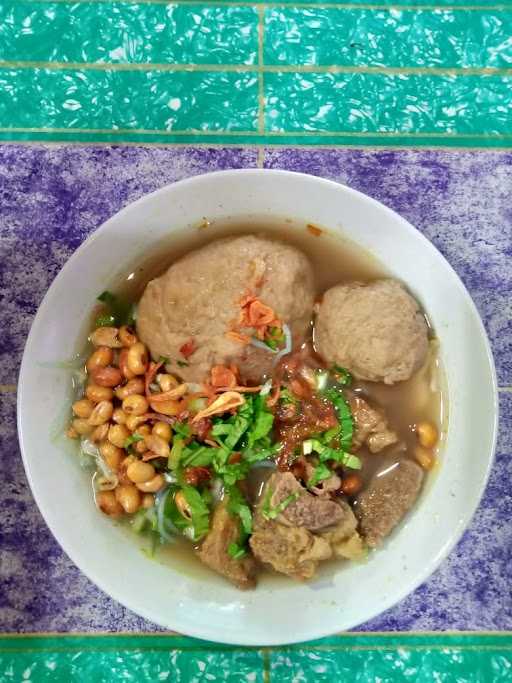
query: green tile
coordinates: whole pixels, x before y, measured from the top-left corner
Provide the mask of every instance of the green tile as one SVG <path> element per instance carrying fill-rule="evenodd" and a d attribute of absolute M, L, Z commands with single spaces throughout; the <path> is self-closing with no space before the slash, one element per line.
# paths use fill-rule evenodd
<path fill-rule="evenodd" d="M 110 683 L 117 681 L 128 681 L 140 683 L 166 682 L 171 683 L 190 683 L 194 681 L 214 681 L 226 683 L 264 683 L 261 653 L 255 650 L 237 651 L 217 651 L 199 647 L 192 651 L 174 649 L 171 642 L 170 649 L 163 651 L 144 648 L 101 650 L 77 649 L 67 652 L 60 649 L 33 653 L 0 653 L 0 680 L 25 681 L 33 683 L 70 683 L 76 681 L 87 683 Z"/>
<path fill-rule="evenodd" d="M 440 633 L 435 634 L 405 633 L 365 634 L 347 633 L 317 641 L 288 646 L 259 649 L 224 645 L 166 634 L 93 634 L 87 635 L 59 634 L 51 636 L 37 635 L 0 636 L 0 680 L 63 683 L 78 681 L 89 683 L 109 683 L 113 681 L 166 681 L 180 683 L 215 681 L 231 683 L 306 683 L 313 681 L 329 683 L 340 682 L 366 683 L 379 680 L 383 683 L 429 683 L 433 681 L 475 681 L 501 683 L 509 680 L 512 663 L 512 634 L 458 633 Z"/>
<path fill-rule="evenodd" d="M 233 64 L 255 64 L 257 60 L 257 32 L 258 16 L 255 8 L 217 5 L 184 4 L 112 3 L 84 2 L 76 3 L 35 2 L 24 1 L 0 4 L 0 60 L 50 61 L 65 62 Z"/>
<path fill-rule="evenodd" d="M 347 132 L 363 134 L 386 133 L 412 133 L 416 134 L 441 133 L 472 135 L 477 134 L 512 134 L 512 103 L 510 96 L 512 77 L 484 76 L 452 76 L 325 73 L 272 73 L 265 76 L 266 111 L 265 123 L 267 132 Z"/>
<path fill-rule="evenodd" d="M 418 11 L 339 9 L 300 9 L 286 8 L 267 9 L 265 15 L 265 65 L 321 65 L 411 67 L 486 67 L 507 68 L 512 64 L 512 11 L 454 11 L 450 10 Z"/>
<path fill-rule="evenodd" d="M 327 683 L 350 681 L 350 683 L 368 683 L 373 680 L 383 683 L 422 683 L 460 681 L 490 682 L 497 683 L 509 681 L 512 654 L 510 650 L 497 648 L 492 650 L 466 649 L 451 647 L 449 642 L 445 642 L 442 648 L 421 647 L 416 649 L 410 648 L 405 644 L 397 648 L 381 646 L 375 649 L 359 649 L 350 647 L 311 649 L 275 652 L 271 653 L 270 664 L 270 680 L 274 683 L 304 682 Z"/>
<path fill-rule="evenodd" d="M 206 72 L 122 71 L 23 69 L 0 69 L 0 127 L 29 128 L 122 129 L 224 131 L 254 130 L 257 123 L 258 99 L 258 85 L 256 76 L 249 73 Z"/>
<path fill-rule="evenodd" d="M 461 7 L 480 7 L 484 8 L 493 7 L 512 7 L 512 0 L 473 0 L 471 3 L 470 0 L 355 0 L 336 3 L 332 0 L 328 2 L 325 0 L 306 0 L 300 4 L 322 5 L 330 4 L 366 6 L 374 6 L 385 7 L 389 6 L 396 7 L 425 6 L 430 7 L 434 6 L 439 7 Z M 110 4 L 113 0 L 54 0 L 55 4 L 59 4 L 68 5 L 86 1 L 95 2 L 99 4 L 106 3 Z M 170 4 L 172 0 L 138 0 L 141 2 L 151 2 L 154 4 Z M 274 4 L 285 5 L 294 5 L 299 4 L 296 0 L 280 0 Z M 269 0 L 254 0 L 251 5 L 269 4 Z M 217 0 L 219 5 L 227 4 L 233 4 L 235 0 Z M 39 4 L 42 0 L 24 0 L 24 1 L 35 5 Z M 198 0 L 181 0 L 184 2 L 193 2 Z M 137 1 L 135 0 L 123 0 L 127 2 Z"/>

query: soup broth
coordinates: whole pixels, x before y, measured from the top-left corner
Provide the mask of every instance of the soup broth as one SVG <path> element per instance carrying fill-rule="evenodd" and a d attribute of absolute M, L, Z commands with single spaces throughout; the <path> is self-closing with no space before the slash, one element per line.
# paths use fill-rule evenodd
<path fill-rule="evenodd" d="M 370 254 L 351 242 L 325 229 L 296 223 L 288 219 L 270 221 L 260 216 L 243 220 L 226 220 L 221 223 L 205 223 L 171 235 L 110 284 L 110 288 L 135 304 L 139 300 L 148 282 L 166 271 L 169 266 L 190 251 L 222 237 L 247 234 L 259 235 L 295 246 L 308 256 L 314 271 L 316 293 L 318 300 L 328 288 L 341 283 L 357 281 L 364 283 L 391 276 L 385 267 Z M 389 386 L 380 383 L 357 381 L 351 386 L 351 391 L 385 410 L 390 427 L 400 435 L 399 443 L 387 449 L 385 455 L 371 453 L 363 447 L 357 452 L 363 463 L 361 474 L 365 483 L 377 472 L 384 473 L 402 458 L 411 458 L 417 439 L 415 425 L 421 420 L 428 420 L 437 427 L 440 435 L 436 451 L 441 447 L 447 420 L 447 410 L 434 330 L 429 326 L 430 345 L 427 362 L 411 379 Z M 170 563 L 175 569 L 197 577 L 211 577 L 214 573 L 197 561 L 191 542 L 178 537 L 174 543 L 159 548 L 155 557 L 156 561 Z M 263 483 L 271 470 L 262 468 L 252 475 L 251 486 L 253 491 L 260 492 Z"/>

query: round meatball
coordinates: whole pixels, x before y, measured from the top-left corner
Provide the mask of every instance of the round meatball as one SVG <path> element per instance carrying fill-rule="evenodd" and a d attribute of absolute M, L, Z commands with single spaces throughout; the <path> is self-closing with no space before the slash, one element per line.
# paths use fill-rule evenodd
<path fill-rule="evenodd" d="M 408 379 L 424 363 L 428 348 L 427 324 L 418 304 L 397 280 L 383 279 L 365 285 L 359 282 L 335 286 L 325 293 L 317 315 L 315 330 L 315 343 L 318 353 L 329 363 L 334 363 L 346 368 L 361 380 L 380 381 L 389 384 Z"/>
<path fill-rule="evenodd" d="M 241 313 L 240 300 L 250 292 L 274 310 L 278 318 L 289 325 L 295 346 L 303 342 L 310 328 L 315 293 L 312 268 L 306 256 L 293 247 L 268 239 L 251 235 L 216 240 L 206 246 L 190 253 L 172 265 L 165 274 L 148 284 L 139 303 L 137 317 L 137 330 L 142 341 L 147 344 L 154 359 L 163 356 L 171 359 L 173 369 L 186 381 L 203 381 L 213 365 L 236 363 L 245 381 L 260 382 L 272 369 L 273 354 L 250 345 L 245 345 L 226 336 L 237 322 Z"/>

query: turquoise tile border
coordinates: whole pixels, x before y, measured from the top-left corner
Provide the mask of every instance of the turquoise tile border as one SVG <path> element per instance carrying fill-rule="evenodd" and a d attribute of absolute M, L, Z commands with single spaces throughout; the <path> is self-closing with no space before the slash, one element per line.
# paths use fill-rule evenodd
<path fill-rule="evenodd" d="M 284 65 L 328 65 L 398 67 L 505 68 L 512 66 L 512 11 L 466 12 L 447 10 L 423 11 L 383 11 L 344 9 L 301 9 L 285 8 L 265 11 L 265 64 Z"/>
<path fill-rule="evenodd" d="M 254 7 L 199 4 L 145 4 L 121 2 L 102 3 L 94 2 L 71 3 L 67 5 L 51 2 L 22 2 L 0 4 L 0 61 L 13 61 L 21 58 L 25 61 L 136 63 L 255 64 L 257 60 L 258 44 L 257 30 L 258 14 Z"/>
<path fill-rule="evenodd" d="M 314 135 L 244 132 L 224 132 L 194 131 L 170 131 L 166 132 L 121 130 L 117 131 L 101 131 L 93 130 L 86 132 L 78 130 L 54 129 L 45 130 L 30 128 L 0 128 L 0 143 L 21 142 L 55 142 L 85 144 L 107 144 L 173 146 L 215 146 L 222 147 L 239 146 L 268 147 L 313 147 L 317 148 L 354 147 L 368 149 L 379 148 L 392 149 L 396 148 L 409 149 L 428 148 L 501 150 L 512 148 L 512 135 L 503 136 L 477 135 L 464 136 L 458 135 L 395 135 L 375 134 L 369 135 L 340 133 L 340 134 L 329 133 L 321 136 Z"/>
<path fill-rule="evenodd" d="M 220 645 L 176 635 L 29 635 L 0 637 L 0 680 L 52 681 L 56 683 L 80 680 L 89 683 L 117 680 L 156 681 L 227 681 L 234 683 L 287 683 L 291 681 L 351 681 L 355 683 L 379 680 L 384 681 L 425 683 L 440 680 L 483 681 L 507 682 L 512 664 L 512 634 L 464 634 L 460 633 L 442 634 L 364 634 L 348 633 L 321 640 L 292 646 L 260 649 Z"/>

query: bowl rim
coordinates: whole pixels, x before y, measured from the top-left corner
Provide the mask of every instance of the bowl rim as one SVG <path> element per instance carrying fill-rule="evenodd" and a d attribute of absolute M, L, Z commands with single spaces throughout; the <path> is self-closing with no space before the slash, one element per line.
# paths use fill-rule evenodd
<path fill-rule="evenodd" d="M 274 169 L 230 169 L 201 174 L 173 182 L 144 195 L 125 206 L 102 223 L 72 254 L 57 274 L 44 296 L 33 319 L 25 345 L 18 378 L 17 403 L 17 430 L 24 469 L 33 497 L 44 520 L 60 547 L 84 575 L 103 592 L 136 614 L 166 629 L 176 628 L 180 634 L 205 640 L 212 640 L 212 635 L 200 628 L 180 627 L 178 618 L 174 619 L 177 627 L 170 627 L 169 622 L 159 619 L 149 610 L 143 608 L 120 591 L 105 588 L 102 577 L 82 566 L 82 559 L 77 560 L 75 552 L 70 551 L 59 539 L 58 532 L 49 520 L 47 506 L 32 475 L 23 432 L 22 417 L 25 401 L 24 380 L 34 339 L 36 323 L 43 317 L 56 282 L 67 273 L 82 256 L 83 251 L 97 240 L 101 234 L 109 230 L 110 221 L 122 219 L 124 214 L 153 201 L 154 197 L 182 187 L 206 182 L 213 177 L 247 176 L 256 178 L 264 174 L 291 178 L 300 177 L 310 182 L 344 190 L 347 194 L 365 201 L 392 215 L 401 222 L 403 229 L 408 231 L 450 269 L 457 280 L 462 293 L 479 329 L 480 339 L 483 344 L 492 394 L 492 412 L 489 416 L 492 438 L 490 453 L 484 473 L 474 494 L 473 504 L 467 508 L 455 531 L 433 562 L 427 564 L 423 570 L 401 590 L 395 592 L 373 611 L 369 610 L 363 621 L 353 624 L 353 628 L 377 616 L 397 604 L 414 591 L 435 572 L 460 540 L 471 521 L 481 502 L 495 458 L 499 418 L 499 395 L 495 365 L 490 343 L 482 319 L 472 298 L 458 274 L 434 244 L 405 218 L 384 204 L 360 191 L 338 182 L 306 173 Z M 282 638 L 271 637 L 264 641 L 241 634 L 239 639 L 223 638 L 221 634 L 215 636 L 215 642 L 247 646 L 272 646 L 299 643 L 332 635 L 338 631 L 321 627 L 311 628 L 307 635 L 301 633 L 298 637 L 287 635 Z"/>

